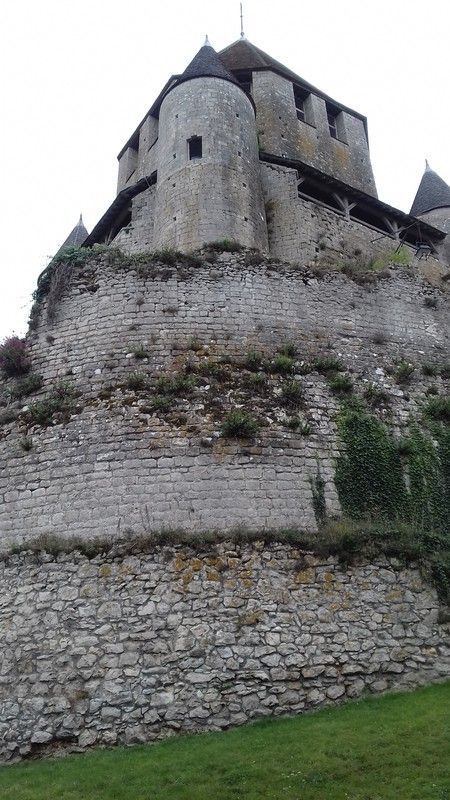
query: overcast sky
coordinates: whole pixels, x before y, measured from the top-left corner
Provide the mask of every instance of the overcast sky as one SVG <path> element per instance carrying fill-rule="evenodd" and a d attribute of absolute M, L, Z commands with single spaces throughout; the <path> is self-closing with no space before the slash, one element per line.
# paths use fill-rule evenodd
<path fill-rule="evenodd" d="M 114 199 L 117 173 L 116 156 L 170 75 L 182 71 L 203 43 L 206 32 L 217 51 L 239 38 L 239 2 L 235 0 L 75 0 L 10 0 L 1 6 L 0 67 L 2 77 L 0 141 L 2 157 L 0 279 L 0 339 L 14 331 L 23 334 L 36 278 L 73 227 L 81 211 L 89 231 Z M 315 0 L 311 3 L 287 0 L 244 0 L 246 35 L 254 43 L 326 93 L 368 116 L 371 153 L 380 199 L 408 212 L 423 171 L 425 156 L 445 181 L 450 182 L 450 108 L 448 42 L 450 22 L 449 0 L 376 0 Z"/>

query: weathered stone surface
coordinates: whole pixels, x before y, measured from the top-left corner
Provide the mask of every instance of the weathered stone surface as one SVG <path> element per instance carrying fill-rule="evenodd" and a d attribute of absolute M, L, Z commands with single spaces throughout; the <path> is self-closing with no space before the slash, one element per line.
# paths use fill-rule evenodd
<path fill-rule="evenodd" d="M 90 561 L 79 553 L 57 556 L 21 554 L 0 562 L 1 604 L 0 653 L 0 751 L 2 760 L 22 757 L 35 745 L 45 752 L 58 742 L 84 748 L 94 745 L 139 742 L 181 731 L 223 728 L 269 714 L 287 714 L 371 692 L 410 687 L 443 679 L 450 671 L 444 626 L 438 623 L 438 603 L 434 590 L 424 583 L 415 569 L 404 569 L 386 559 L 342 570 L 336 560 L 313 558 L 292 546 L 255 544 L 241 545 L 226 542 L 195 552 L 183 546 L 157 547 L 153 553 L 124 558 L 97 556 Z M 308 583 L 295 581 L 300 555 L 309 566 Z M 207 577 L 212 563 L 228 563 L 215 582 Z M 92 581 L 96 590 L 87 597 L 83 591 Z M 375 597 L 366 587 L 376 586 Z M 324 582 L 324 572 L 334 579 Z"/>
<path fill-rule="evenodd" d="M 44 396 L 58 380 L 70 381 L 80 393 L 80 411 L 66 423 L 43 428 L 13 421 L 0 429 L 0 546 L 42 535 L 110 536 L 131 529 L 137 532 L 176 528 L 194 531 L 243 527 L 256 530 L 294 527 L 313 530 L 316 525 L 312 501 L 311 480 L 319 470 L 323 478 L 327 512 L 335 516 L 341 512 L 333 475 L 338 447 L 335 419 L 337 404 L 324 376 L 314 372 L 300 377 L 305 393 L 305 414 L 312 430 L 308 437 L 287 429 L 285 410 L 274 413 L 275 395 L 264 415 L 267 419 L 255 443 L 225 442 L 219 437 L 220 419 L 227 411 L 215 405 L 215 416 L 206 407 L 212 393 L 205 384 L 192 404 L 182 397 L 176 424 L 148 408 L 154 389 L 142 399 L 120 388 L 132 372 L 142 371 L 154 385 L 160 373 L 177 372 L 195 352 L 189 348 L 193 338 L 199 343 L 202 359 L 228 357 L 239 360 L 251 349 L 272 355 L 284 342 L 294 342 L 306 363 L 322 353 L 339 358 L 354 378 L 355 393 L 360 396 L 371 383 L 391 395 L 392 423 L 400 429 L 417 412 L 431 383 L 445 393 L 445 380 L 439 376 L 425 377 L 419 368 L 422 362 L 442 364 L 448 361 L 448 316 L 445 293 L 422 281 L 419 261 L 409 270 L 396 269 L 368 288 L 358 285 L 339 273 L 328 273 L 319 281 L 308 268 L 265 261 L 248 266 L 246 255 L 220 254 L 221 278 L 213 277 L 208 263 L 189 270 L 181 264 L 165 270 L 150 263 L 141 276 L 130 266 L 112 269 L 102 257 L 88 267 L 97 291 L 85 292 L 75 278 L 56 308 L 49 345 L 45 301 L 36 331 L 30 335 L 33 371 L 44 376 Z M 417 366 L 407 393 L 397 385 L 391 371 L 402 357 Z M 337 259 L 341 235 L 322 208 L 311 222 L 330 230 L 330 245 Z M 53 602 L 77 601 L 76 588 L 68 584 Z M 300 587 L 310 578 L 307 563 L 292 576 Z M 126 356 L 140 346 L 150 355 L 143 362 Z M 82 597 L 91 597 L 96 585 L 86 581 Z M 359 246 L 349 223 L 349 248 Z M 22 448 L 24 435 L 33 438 L 31 451 Z M 218 569 L 210 564 L 210 582 L 218 581 Z M 178 312 L 168 315 L 165 309 L 176 300 Z M 141 609 L 142 616 L 151 611 L 151 599 Z M 432 295 L 437 307 L 424 305 Z M 125 579 L 134 568 L 124 564 Z M 111 614 L 107 604 L 99 613 Z M 323 582 L 330 580 L 324 568 Z"/>

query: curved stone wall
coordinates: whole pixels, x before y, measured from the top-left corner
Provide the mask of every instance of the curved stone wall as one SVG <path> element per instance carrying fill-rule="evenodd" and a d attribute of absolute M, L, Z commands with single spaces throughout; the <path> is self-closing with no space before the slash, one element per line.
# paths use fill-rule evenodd
<path fill-rule="evenodd" d="M 339 358 L 352 378 L 359 397 L 371 383 L 390 394 L 390 423 L 400 431 L 412 413 L 419 411 L 429 384 L 445 391 L 443 377 L 422 375 L 420 362 L 443 363 L 448 359 L 448 335 L 443 294 L 407 271 L 393 271 L 368 289 L 334 273 L 319 279 L 308 270 L 269 262 L 248 264 L 248 255 L 222 255 L 215 264 L 171 266 L 120 260 L 108 266 L 106 255 L 74 272 L 70 285 L 57 302 L 53 299 L 51 321 L 47 320 L 48 297 L 29 338 L 34 371 L 45 378 L 41 391 L 18 404 L 19 419 L 1 423 L 0 449 L 0 539 L 3 547 L 41 535 L 114 536 L 125 530 L 155 532 L 167 527 L 196 531 L 216 529 L 315 529 L 312 484 L 318 473 L 322 478 L 327 512 L 334 516 L 341 511 L 334 482 L 334 465 L 337 452 L 335 417 L 338 402 L 325 376 L 313 370 L 298 376 L 304 400 L 300 415 L 308 435 L 288 427 L 290 411 L 279 402 L 284 378 L 268 378 L 266 392 L 249 391 L 241 365 L 247 351 L 258 350 L 270 359 L 284 342 L 294 343 L 298 350 L 298 369 L 318 356 Z M 226 383 L 204 374 L 194 393 L 176 399 L 176 414 L 167 415 L 150 407 L 160 376 L 186 375 L 189 365 L 210 369 L 224 360 L 231 363 Z M 26 410 L 30 402 L 46 397 L 63 380 L 80 392 L 70 418 L 45 427 L 31 423 Z M 257 437 L 243 442 L 219 437 L 220 426 L 229 409 L 243 404 L 262 421 Z M 394 381 L 395 363 L 409 357 L 417 368 L 406 390 Z M 129 390 L 127 381 L 136 372 L 150 382 L 148 394 Z"/>
<path fill-rule="evenodd" d="M 56 304 L 52 321 L 47 318 L 47 302 L 43 304 L 36 331 L 30 335 L 34 369 L 50 381 L 69 376 L 85 388 L 101 385 L 125 369 L 150 368 L 157 371 L 167 367 L 188 350 L 193 339 L 208 348 L 210 354 L 234 354 L 258 347 L 272 351 L 287 341 L 296 343 L 304 355 L 331 350 L 344 359 L 348 367 L 367 371 L 402 356 L 446 359 L 449 349 L 447 294 L 424 281 L 417 268 L 389 268 L 373 284 L 359 285 L 338 272 L 324 272 L 321 276 L 306 268 L 246 255 L 223 253 L 214 264 L 206 262 L 196 266 L 154 264 L 143 256 L 141 264 L 119 259 L 108 267 L 109 256 L 102 256 L 74 274 L 70 286 Z M 129 356 L 142 344 L 149 353 L 149 360 L 141 365 Z M 377 336 L 382 336 L 385 342 L 374 347 Z M 435 304 L 426 305 L 426 298 L 435 299 Z"/>
<path fill-rule="evenodd" d="M 267 233 L 260 175 L 257 135 L 254 109 L 249 99 L 240 87 L 226 80 L 211 77 L 192 79 L 180 84 L 170 91 L 161 104 L 159 123 L 158 176 L 155 209 L 154 247 L 175 247 L 184 251 L 200 247 L 205 243 L 219 239 L 235 239 L 244 245 L 267 251 Z M 202 158 L 189 160 L 188 141 L 193 137 L 202 137 Z"/>
<path fill-rule="evenodd" d="M 157 548 L 153 553 L 88 559 L 77 552 L 60 556 L 20 554 L 0 563 L 2 622 L 0 633 L 0 755 L 4 759 L 51 751 L 51 747 L 141 742 L 178 732 L 225 728 L 260 717 L 294 713 L 374 692 L 411 687 L 445 678 L 448 672 L 443 625 L 438 624 L 438 604 L 434 591 L 424 584 L 417 571 L 386 560 L 342 570 L 333 558 L 320 559 L 289 546 L 225 543 L 195 552 L 180 546 Z"/>

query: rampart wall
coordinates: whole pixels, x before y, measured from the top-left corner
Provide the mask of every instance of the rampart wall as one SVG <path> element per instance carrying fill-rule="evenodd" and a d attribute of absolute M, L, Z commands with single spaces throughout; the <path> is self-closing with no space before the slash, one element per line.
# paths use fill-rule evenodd
<path fill-rule="evenodd" d="M 155 531 L 170 527 L 195 531 L 241 527 L 255 530 L 288 528 L 315 529 L 312 482 L 318 471 L 323 479 L 327 512 L 333 516 L 341 511 L 333 478 L 338 448 L 335 418 L 338 403 L 325 376 L 311 367 L 306 375 L 297 374 L 304 396 L 298 431 L 289 427 L 292 413 L 280 401 L 284 378 L 270 377 L 263 392 L 248 388 L 249 374 L 241 367 L 246 353 L 257 350 L 270 359 L 284 342 L 294 343 L 298 351 L 296 372 L 319 356 L 338 358 L 354 381 L 357 396 L 372 384 L 391 395 L 389 421 L 398 431 L 421 406 L 428 384 L 444 385 L 443 377 L 424 377 L 419 363 L 448 361 L 448 329 L 444 295 L 411 270 L 393 269 L 373 284 L 361 286 L 336 272 L 317 277 L 310 270 L 266 261 L 250 266 L 247 255 L 222 254 L 214 264 L 172 266 L 119 261 L 108 267 L 105 255 L 75 271 L 69 287 L 54 306 L 51 323 L 47 320 L 48 298 L 43 303 L 35 332 L 29 335 L 34 373 L 43 375 L 44 385 L 38 394 L 16 405 L 19 418 L 2 424 L 0 446 L 0 528 L 3 545 L 33 539 L 37 534 L 95 536 L 114 535 L 126 529 Z M 61 381 L 79 392 L 73 411 L 65 421 L 57 417 L 46 426 L 34 423 L 27 411 L 30 402 L 46 397 Z M 171 412 L 152 407 L 159 378 L 203 370 L 194 389 L 176 398 Z M 221 424 L 229 411 L 237 406 L 259 417 L 260 429 L 254 439 L 242 441 L 220 437 Z M 413 359 L 415 379 L 407 389 L 397 384 L 392 373 L 400 359 Z M 133 391 L 128 382 L 136 372 L 149 384 L 148 391 Z M 222 379 L 210 374 L 214 364 L 225 364 L 226 375 Z"/>
<path fill-rule="evenodd" d="M 362 564 L 343 570 L 333 558 L 321 559 L 284 545 L 264 545 L 260 542 L 245 546 L 229 543 L 195 551 L 178 546 L 157 548 L 152 554 L 87 558 L 78 552 L 60 556 L 20 554 L 0 563 L 2 625 L 0 632 L 0 758 L 7 759 L 47 752 L 62 746 L 84 748 L 92 745 L 141 742 L 180 732 L 221 729 L 261 717 L 294 713 L 390 689 L 405 689 L 444 678 L 448 672 L 445 641 L 436 597 L 414 568 L 404 569 L 395 561 Z"/>
<path fill-rule="evenodd" d="M 58 748 L 145 741 L 183 731 L 226 728 L 258 717 L 293 713 L 363 695 L 445 679 L 448 662 L 437 596 L 412 564 L 379 557 L 344 567 L 333 557 L 313 555 L 294 545 L 267 543 L 288 528 L 315 533 L 321 515 L 340 515 L 335 467 L 343 446 L 337 431 L 337 416 L 342 400 L 319 365 L 330 358 L 340 365 L 338 374 L 351 379 L 353 397 L 364 398 L 368 386 L 389 400 L 371 412 L 400 438 L 433 394 L 444 395 L 448 371 L 448 321 L 445 286 L 432 262 L 347 275 L 319 264 L 320 256 L 305 267 L 268 260 L 252 251 L 215 254 L 209 249 L 193 257 L 153 256 L 125 257 L 113 249 L 94 253 L 79 265 L 61 264 L 39 299 L 28 338 L 32 375 L 42 375 L 43 387 L 20 400 L 10 401 L 18 382 L 10 378 L 2 388 L 0 426 L 0 582 L 0 736 L 2 760 L 44 754 Z M 223 421 L 231 409 L 243 410 L 258 420 L 259 430 L 245 439 L 221 435 Z M 290 382 L 300 386 L 301 401 L 295 409 L 282 401 Z M 294 354 L 287 374 L 279 374 L 276 358 L 282 348 Z M 200 534 L 217 532 L 231 541 L 205 545 Z M 406 384 L 396 381 L 396 370 L 407 362 L 413 371 Z M 253 352 L 262 357 L 260 368 L 249 369 L 248 356 Z M 441 514 L 444 500 L 433 496 L 432 501 Z M 249 543 L 249 531 L 266 539 Z M 190 537 L 197 545 L 172 544 Z M 435 450 L 429 438 L 422 455 Z"/>

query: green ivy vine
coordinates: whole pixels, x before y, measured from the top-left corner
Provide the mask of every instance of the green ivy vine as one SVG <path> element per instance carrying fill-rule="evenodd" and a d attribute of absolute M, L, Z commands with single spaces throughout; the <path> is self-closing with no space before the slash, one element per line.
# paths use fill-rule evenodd
<path fill-rule="evenodd" d="M 448 598 L 450 591 L 450 427 L 448 422 L 424 418 L 425 425 L 420 427 L 417 421 L 411 424 L 408 436 L 399 443 L 385 425 L 359 401 L 342 403 L 337 419 L 338 431 L 343 447 L 337 460 L 335 479 L 341 505 L 345 514 L 353 520 L 373 520 L 387 529 L 397 525 L 405 541 L 405 554 L 414 550 L 423 569 L 433 580 L 442 599 Z"/>
<path fill-rule="evenodd" d="M 361 404 L 353 402 L 343 404 L 337 419 L 338 431 L 345 448 L 337 460 L 335 479 L 341 505 L 344 512 L 354 519 L 362 519 L 368 517 L 391 517 L 404 512 L 407 501 L 407 492 L 400 455 L 395 443 L 384 426 L 374 415 L 367 413 Z"/>

